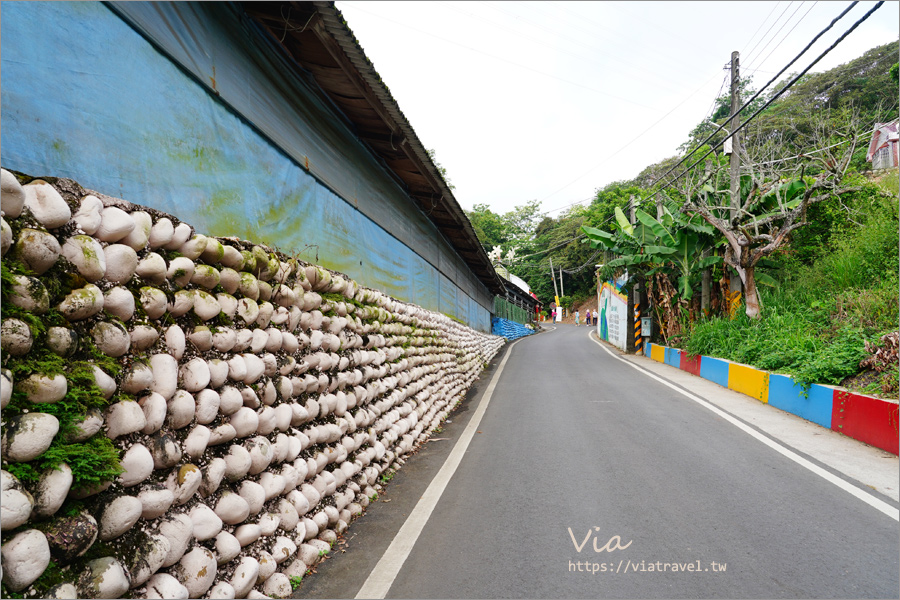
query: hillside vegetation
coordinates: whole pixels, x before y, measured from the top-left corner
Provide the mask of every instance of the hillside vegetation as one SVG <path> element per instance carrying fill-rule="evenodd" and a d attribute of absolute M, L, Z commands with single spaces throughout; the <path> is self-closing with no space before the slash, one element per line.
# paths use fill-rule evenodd
<path fill-rule="evenodd" d="M 689 133 L 679 155 L 645 168 L 637 177 L 600 187 L 589 205 L 573 207 L 556 218 L 542 217 L 540 205 L 534 201 L 500 216 L 482 204 L 467 213 L 486 250 L 501 247 L 505 266 L 525 280 L 547 307 L 555 295 L 549 264 L 564 270 L 565 305 L 576 308 L 596 294 L 595 264 L 605 264 L 600 277 L 608 277 L 627 269 L 633 282 L 642 278 L 651 288 L 655 341 L 788 374 L 805 383 L 842 384 L 864 392 L 897 398 L 898 258 L 898 172 L 871 174 L 865 156 L 874 123 L 897 119 L 898 97 L 897 64 L 898 42 L 871 49 L 860 58 L 824 73 L 808 74 L 747 126 L 743 147 L 741 193 L 748 211 L 738 235 L 759 236 L 754 246 L 761 249 L 769 243 L 765 236 L 784 238 L 751 266 L 749 276 L 758 291 L 758 319 L 746 304 L 729 315 L 728 275 L 742 258 L 727 254 L 728 212 L 714 205 L 728 202 L 727 157 L 718 149 L 669 187 L 657 182 L 686 153 L 700 146 L 728 117 L 728 96 L 721 97 L 713 114 Z M 667 177 L 680 173 L 722 137 L 721 132 Z M 701 304 L 702 268 L 710 269 L 709 303 Z M 632 232 L 625 219 L 633 197 L 640 219 Z M 753 94 L 752 81 L 743 81 L 744 99 Z M 710 225 L 718 216 L 723 222 L 722 232 Z M 760 107 L 774 91 L 754 102 Z"/>

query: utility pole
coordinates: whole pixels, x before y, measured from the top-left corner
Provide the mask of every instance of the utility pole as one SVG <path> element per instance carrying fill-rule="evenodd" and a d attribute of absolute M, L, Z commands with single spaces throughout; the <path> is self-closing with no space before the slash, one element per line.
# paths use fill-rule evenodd
<path fill-rule="evenodd" d="M 734 132 L 740 125 L 740 119 L 736 114 L 741 105 L 740 92 L 739 57 L 739 51 L 733 51 L 731 57 L 731 115 L 734 119 L 730 122 L 729 133 L 734 133 L 731 138 L 730 175 L 731 210 L 730 216 L 733 223 L 738 217 L 738 210 L 741 204 L 740 193 L 740 134 Z M 739 298 L 742 291 L 742 286 L 740 278 L 736 273 L 732 272 L 730 276 L 730 282 L 729 289 L 731 296 Z"/>
<path fill-rule="evenodd" d="M 640 290 L 640 282 L 636 280 L 632 288 L 634 296 L 632 304 L 633 308 L 633 316 L 634 344 L 636 353 L 640 353 L 642 349 L 641 327 Z M 636 215 L 635 196 L 631 195 L 629 200 L 630 210 L 630 222 L 633 226 L 636 222 Z M 628 345 L 626 341 L 626 349 Z"/>

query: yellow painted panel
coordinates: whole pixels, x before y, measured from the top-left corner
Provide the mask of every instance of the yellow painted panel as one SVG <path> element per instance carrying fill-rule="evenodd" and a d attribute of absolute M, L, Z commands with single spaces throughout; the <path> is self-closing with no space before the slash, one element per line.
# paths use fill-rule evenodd
<path fill-rule="evenodd" d="M 651 359 L 660 362 L 665 362 L 665 347 L 655 344 L 651 348 Z"/>
<path fill-rule="evenodd" d="M 764 403 L 768 403 L 768 393 L 769 373 L 747 366 L 731 363 L 729 367 L 728 388 L 757 399 Z"/>

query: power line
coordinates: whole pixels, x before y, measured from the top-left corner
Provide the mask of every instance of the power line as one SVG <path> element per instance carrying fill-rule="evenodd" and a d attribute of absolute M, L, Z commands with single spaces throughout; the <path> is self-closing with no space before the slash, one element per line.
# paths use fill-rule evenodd
<path fill-rule="evenodd" d="M 802 6 L 803 2 L 801 2 L 794 11 L 775 33 L 766 44 L 760 51 L 760 54 L 765 51 L 767 47 L 771 44 L 784 27 L 788 24 L 793 17 Z M 748 59 L 748 66 L 752 66 L 753 62 L 757 59 L 755 57 Z"/>
<path fill-rule="evenodd" d="M 721 141 L 719 142 L 702 157 L 693 163 L 666 185 L 670 185 L 676 180 L 688 172 L 697 165 L 716 149 L 742 129 L 793 85 L 825 56 L 829 53 L 853 31 L 878 9 L 883 5 L 884 0 L 881 0 L 861 18 L 855 23 L 843 34 L 827 49 L 799 74 L 789 82 L 761 107 L 753 114 Z"/>
<path fill-rule="evenodd" d="M 747 53 L 748 56 L 752 54 L 758 46 L 774 27 L 789 8 L 792 3 L 793 5 L 793 0 L 785 7 L 785 8 L 772 24 L 763 36 L 763 37 L 759 39 L 752 49 Z"/>
<path fill-rule="evenodd" d="M 824 29 L 815 36 L 811 42 L 796 56 L 722 124 L 693 150 L 686 155 L 661 176 L 651 185 L 655 185 L 686 161 L 725 127 L 729 124 L 787 69 L 792 65 L 823 35 L 829 30 L 859 2 L 854 1 Z M 702 158 L 704 158 L 730 138 L 738 131 L 782 94 L 823 57 L 829 52 L 875 10 L 881 6 L 883 0 L 846 32 L 828 49 L 791 82 L 785 86 L 737 129 L 731 133 Z M 641 202 L 656 194 L 655 193 L 641 200 Z M 677 176 L 673 181 L 684 174 Z M 670 181 L 667 185 L 672 185 Z"/>
<path fill-rule="evenodd" d="M 773 6 L 772 10 L 770 12 L 766 17 L 761 23 L 760 25 L 745 45 L 744 47 L 752 41 L 762 28 L 777 8 L 780 2 L 776 2 Z M 750 52 L 744 53 L 742 48 L 742 54 L 746 54 L 749 55 L 752 50 Z M 769 32 L 767 31 L 766 35 Z M 757 44 L 758 46 L 758 41 Z"/>

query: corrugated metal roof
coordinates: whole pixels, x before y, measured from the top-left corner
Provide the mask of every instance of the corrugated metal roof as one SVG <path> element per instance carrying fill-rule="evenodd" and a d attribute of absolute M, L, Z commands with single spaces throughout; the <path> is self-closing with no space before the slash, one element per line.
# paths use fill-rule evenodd
<path fill-rule="evenodd" d="M 245 12 L 264 26 L 296 63 L 309 72 L 330 100 L 342 113 L 357 136 L 380 160 L 450 243 L 462 259 L 492 293 L 502 295 L 505 289 L 502 279 L 496 274 L 467 217 L 413 129 L 333 2 L 247 2 L 243 4 Z"/>

